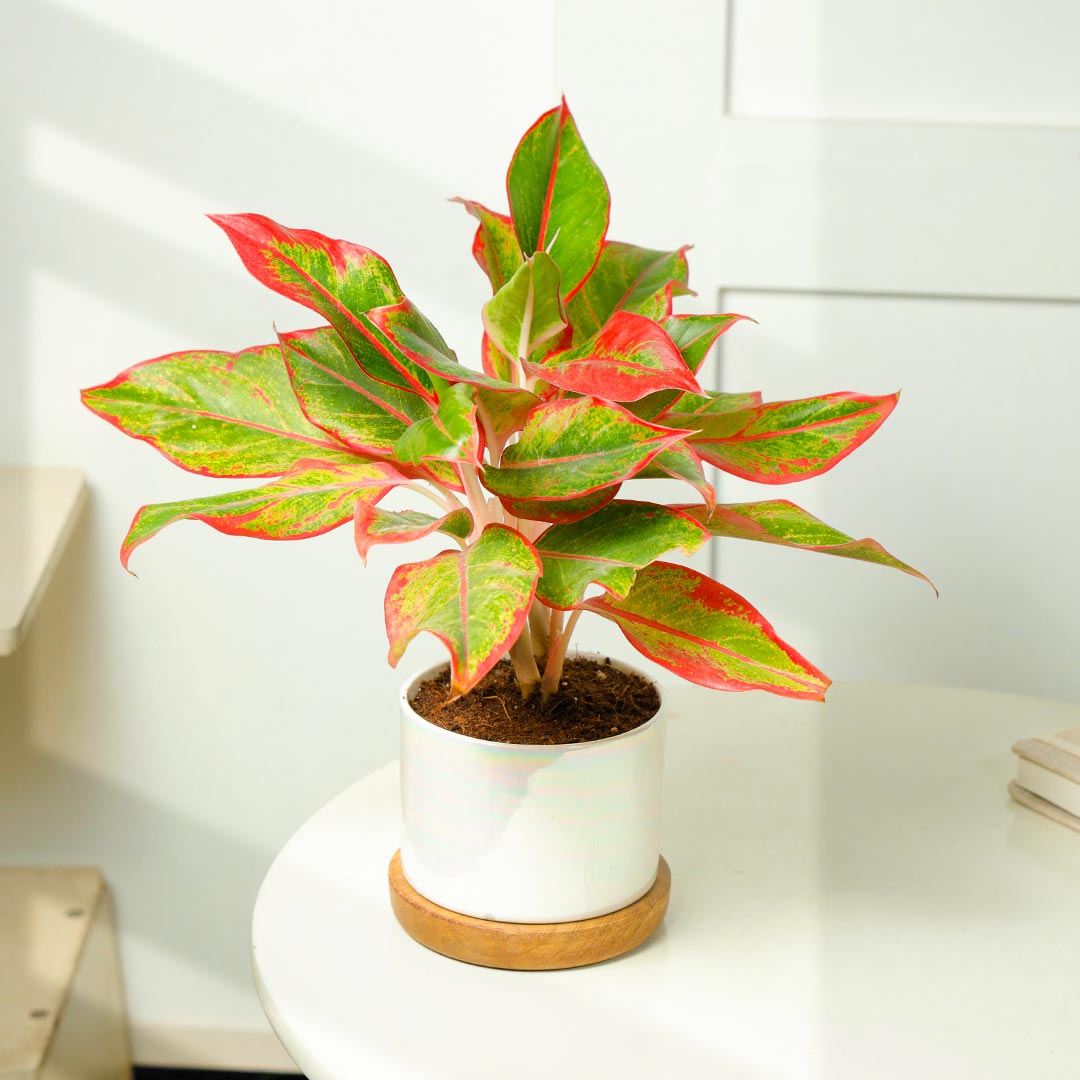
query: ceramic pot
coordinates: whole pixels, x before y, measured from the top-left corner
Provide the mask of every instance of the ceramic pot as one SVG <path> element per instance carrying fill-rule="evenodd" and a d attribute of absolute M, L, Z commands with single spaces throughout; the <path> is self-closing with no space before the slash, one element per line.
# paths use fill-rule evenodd
<path fill-rule="evenodd" d="M 464 736 L 432 725 L 413 710 L 410 703 L 419 685 L 445 667 L 440 665 L 414 676 L 401 693 L 402 869 L 409 884 L 429 900 L 453 911 L 489 920 L 528 923 L 568 922 L 606 914 L 631 904 L 649 891 L 655 881 L 660 853 L 660 819 L 665 730 L 664 702 L 655 717 L 632 731 L 603 740 L 550 746 L 497 743 Z M 613 660 L 613 666 L 640 674 L 635 668 Z"/>

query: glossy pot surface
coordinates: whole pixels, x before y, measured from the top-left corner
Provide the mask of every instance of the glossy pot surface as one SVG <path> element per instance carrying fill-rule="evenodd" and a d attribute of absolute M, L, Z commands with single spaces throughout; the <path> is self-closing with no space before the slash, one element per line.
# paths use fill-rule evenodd
<path fill-rule="evenodd" d="M 442 664 L 414 676 L 400 697 L 401 726 L 402 862 L 405 877 L 418 892 L 442 907 L 475 917 L 512 922 L 565 922 L 603 915 L 631 904 L 650 889 L 656 876 L 660 851 L 660 819 L 665 730 L 664 701 L 655 717 L 630 732 L 599 741 L 551 746 L 497 743 L 476 739 L 439 728 L 418 715 L 409 704 L 418 686 L 444 668 Z M 630 666 L 612 660 L 617 667 L 642 674 Z"/>

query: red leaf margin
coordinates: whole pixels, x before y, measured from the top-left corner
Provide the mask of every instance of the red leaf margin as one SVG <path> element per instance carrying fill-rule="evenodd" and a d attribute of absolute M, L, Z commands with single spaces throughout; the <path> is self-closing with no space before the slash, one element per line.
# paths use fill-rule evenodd
<path fill-rule="evenodd" d="M 571 115 L 567 103 L 565 95 L 562 94 L 559 105 L 543 113 L 526 131 L 519 141 L 511 158 L 511 165 L 507 170 L 505 186 L 509 206 L 513 206 L 509 184 L 510 170 L 522 145 L 531 133 L 554 114 L 559 113 L 558 131 L 556 139 L 556 152 L 553 159 L 552 172 L 549 177 L 544 208 L 542 214 L 537 249 L 542 251 L 547 223 L 550 215 L 550 204 L 554 189 L 554 175 L 558 165 L 563 131 L 567 117 Z M 563 299 L 567 303 L 579 292 L 591 275 L 600 259 L 610 223 L 610 197 L 603 232 L 596 256 L 588 271 L 581 280 Z"/>

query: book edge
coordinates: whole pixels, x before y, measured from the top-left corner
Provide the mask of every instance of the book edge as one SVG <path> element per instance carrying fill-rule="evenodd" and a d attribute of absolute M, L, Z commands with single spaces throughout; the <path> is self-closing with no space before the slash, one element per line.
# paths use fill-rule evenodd
<path fill-rule="evenodd" d="M 1080 784 L 1080 754 L 1074 755 L 1036 737 L 1019 740 L 1011 748 L 1016 755 L 1053 772 L 1072 782 Z"/>
<path fill-rule="evenodd" d="M 1054 821 L 1080 832 L 1080 818 L 1029 791 L 1014 780 L 1008 782 L 1008 791 L 1013 800 L 1021 805 L 1033 810 Z"/>

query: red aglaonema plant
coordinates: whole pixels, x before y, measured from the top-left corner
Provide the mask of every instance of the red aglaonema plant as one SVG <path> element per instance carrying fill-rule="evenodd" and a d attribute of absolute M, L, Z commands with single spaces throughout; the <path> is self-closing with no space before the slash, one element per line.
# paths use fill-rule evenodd
<path fill-rule="evenodd" d="M 760 689 L 795 698 L 822 699 L 830 680 L 784 641 L 748 601 L 700 572 L 658 558 L 676 548 L 691 554 L 710 536 L 738 537 L 883 564 L 922 577 L 874 541 L 852 539 L 785 500 L 718 505 L 702 464 L 760 483 L 784 484 L 822 475 L 869 438 L 890 414 L 899 397 L 838 392 L 808 399 L 763 403 L 760 393 L 715 393 L 702 388 L 697 376 L 713 343 L 744 316 L 673 313 L 673 298 L 688 293 L 686 249 L 659 252 L 608 239 L 609 192 L 563 101 L 524 133 L 507 174 L 508 215 L 459 199 L 478 224 L 471 250 L 494 292 L 482 310 L 481 372 L 465 366 L 402 289 L 387 262 L 370 249 L 249 214 L 214 216 L 250 272 L 264 285 L 319 313 L 330 325 L 280 334 L 276 342 L 235 353 L 188 351 L 145 361 L 81 395 L 90 409 L 187 470 L 213 477 L 274 478 L 262 487 L 140 508 L 121 547 L 125 568 L 136 547 L 176 520 L 197 519 L 224 533 L 276 540 L 309 538 L 351 521 L 362 558 L 375 546 L 443 533 L 460 547 L 398 568 L 386 593 L 385 617 L 393 666 L 419 631 L 433 632 L 449 649 L 454 694 L 465 694 L 508 652 L 523 694 L 556 694 L 571 633 L 583 611 L 614 621 L 638 651 L 686 680 L 722 690 Z M 691 485 L 697 501 L 673 506 L 617 497 L 625 483 L 671 476 Z M 435 513 L 383 509 L 381 499 L 395 488 L 420 493 L 436 505 Z"/>

